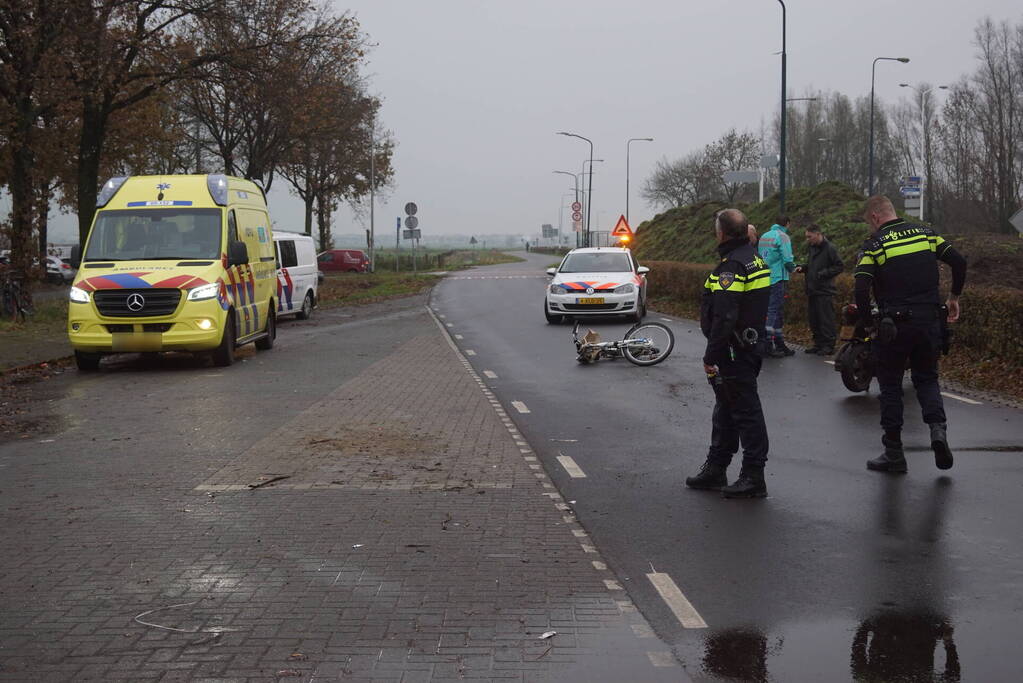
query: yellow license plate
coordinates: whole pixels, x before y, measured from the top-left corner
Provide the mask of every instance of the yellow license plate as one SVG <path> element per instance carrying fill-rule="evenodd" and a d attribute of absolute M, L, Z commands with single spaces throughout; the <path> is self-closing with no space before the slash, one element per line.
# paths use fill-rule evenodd
<path fill-rule="evenodd" d="M 577 304 L 589 305 L 602 304 L 606 303 L 605 302 L 604 298 L 581 298 L 577 299 Z"/>
<path fill-rule="evenodd" d="M 143 333 L 115 333 L 111 335 L 112 341 L 112 350 L 116 351 L 139 352 L 159 351 L 162 350 L 162 335 L 158 333 L 141 332 Z"/>

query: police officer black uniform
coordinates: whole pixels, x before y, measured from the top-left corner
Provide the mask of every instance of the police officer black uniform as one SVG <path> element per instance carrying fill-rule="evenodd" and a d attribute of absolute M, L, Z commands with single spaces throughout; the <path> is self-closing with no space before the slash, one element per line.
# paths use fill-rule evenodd
<path fill-rule="evenodd" d="M 860 327 L 869 327 L 874 322 L 870 316 L 870 292 L 872 288 L 880 315 L 873 337 L 872 347 L 880 391 L 881 425 L 884 431 L 882 440 L 885 450 L 881 456 L 866 462 L 869 469 L 903 474 L 907 469 L 901 437 L 903 422 L 903 375 L 908 362 L 924 422 L 929 426 L 932 448 L 938 469 L 950 469 L 954 462 L 947 440 L 947 425 L 938 379 L 938 359 L 947 339 L 947 323 L 959 319 L 959 298 L 965 282 L 966 261 L 951 244 L 928 227 L 906 222 L 898 218 L 889 198 L 878 195 L 868 199 L 865 217 L 873 232 L 863 245 L 861 257 L 855 271 L 855 297 L 861 316 Z M 945 307 L 940 304 L 938 260 L 948 263 L 952 271 L 951 295 Z"/>
<path fill-rule="evenodd" d="M 768 451 L 768 435 L 757 388 L 757 377 L 761 367 L 767 309 L 769 298 L 770 270 L 751 245 L 748 237 L 746 217 L 736 209 L 727 209 L 716 216 L 716 228 L 721 260 L 706 281 L 701 303 L 701 327 L 707 341 L 703 363 L 716 398 L 713 414 L 711 445 L 706 460 L 698 474 L 686 479 L 686 486 L 696 489 L 720 490 L 728 498 L 751 498 L 767 496 L 764 472 Z M 736 482 L 728 486 L 726 470 L 741 443 L 743 450 L 742 469 Z"/>

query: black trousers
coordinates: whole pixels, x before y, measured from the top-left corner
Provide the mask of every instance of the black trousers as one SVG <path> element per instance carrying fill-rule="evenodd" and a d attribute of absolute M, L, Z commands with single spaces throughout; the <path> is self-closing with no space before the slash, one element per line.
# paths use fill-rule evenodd
<path fill-rule="evenodd" d="M 808 321 L 812 334 L 814 346 L 825 349 L 834 349 L 837 335 L 835 314 L 832 295 L 808 295 Z"/>
<path fill-rule="evenodd" d="M 711 443 L 707 461 L 727 467 L 741 445 L 743 449 L 743 466 L 762 468 L 766 463 L 769 446 L 767 430 L 758 393 L 757 380 L 762 361 L 760 355 L 748 352 L 738 352 L 735 360 L 724 363 L 719 366 L 722 383 L 714 387 L 716 400 L 713 412 Z"/>
<path fill-rule="evenodd" d="M 876 372 L 880 389 L 881 426 L 886 431 L 900 431 L 903 424 L 903 376 L 908 362 L 911 372 L 911 379 L 915 389 L 925 423 L 944 423 L 946 419 L 938 379 L 938 361 L 940 356 L 941 334 L 940 322 L 936 317 L 932 320 L 897 323 L 897 336 L 892 342 L 884 343 L 875 339 L 873 347 L 876 361 Z"/>

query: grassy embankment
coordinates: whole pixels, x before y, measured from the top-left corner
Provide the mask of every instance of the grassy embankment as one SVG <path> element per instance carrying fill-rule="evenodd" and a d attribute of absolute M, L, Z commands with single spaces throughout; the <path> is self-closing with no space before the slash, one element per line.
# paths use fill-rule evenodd
<path fill-rule="evenodd" d="M 962 299 L 963 315 L 956 327 L 952 353 L 941 361 L 944 375 L 967 385 L 1023 398 L 1023 299 L 1020 295 L 1018 279 L 1011 277 L 1023 267 L 1023 241 L 1014 236 L 990 234 L 958 236 L 948 236 L 970 262 L 966 290 Z M 639 226 L 634 248 L 641 262 L 654 268 L 650 276 L 651 305 L 658 309 L 695 318 L 703 281 L 717 258 L 713 230 L 713 213 L 725 206 L 717 201 L 675 208 Z M 834 300 L 837 308 L 852 300 L 852 270 L 859 247 L 869 231 L 861 216 L 864 197 L 837 183 L 826 183 L 814 188 L 795 189 L 788 195 L 787 210 L 794 223 L 790 226 L 797 263 L 805 260 L 806 250 L 802 227 L 816 221 L 839 250 L 847 271 L 837 279 L 839 293 Z M 809 341 L 801 276 L 794 275 L 786 311 L 786 336 L 801 342 Z M 779 207 L 776 196 L 759 204 L 739 206 L 762 233 L 770 228 Z M 947 292 L 948 269 L 942 266 L 943 286 Z"/>

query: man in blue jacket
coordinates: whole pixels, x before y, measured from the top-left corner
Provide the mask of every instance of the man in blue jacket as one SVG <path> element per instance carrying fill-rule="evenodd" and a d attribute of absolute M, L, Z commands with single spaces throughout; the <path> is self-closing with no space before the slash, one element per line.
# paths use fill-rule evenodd
<path fill-rule="evenodd" d="M 795 352 L 785 345 L 782 331 L 784 302 L 787 283 L 795 266 L 790 238 L 788 234 L 789 216 L 778 216 L 777 224 L 772 225 L 771 229 L 762 235 L 757 246 L 760 255 L 770 269 L 770 296 L 765 327 L 768 340 L 768 355 L 775 357 L 791 356 Z"/>

